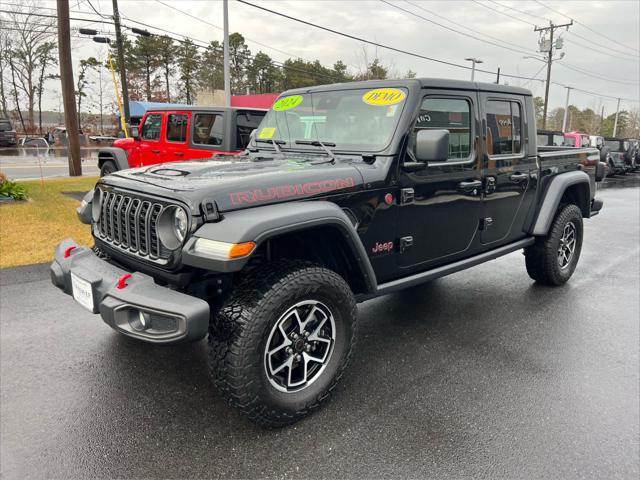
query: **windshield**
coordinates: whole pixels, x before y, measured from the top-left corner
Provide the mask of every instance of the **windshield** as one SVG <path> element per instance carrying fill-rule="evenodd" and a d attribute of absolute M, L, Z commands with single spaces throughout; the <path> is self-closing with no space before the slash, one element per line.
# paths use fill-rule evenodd
<path fill-rule="evenodd" d="M 0 131 L 11 131 L 12 129 L 10 122 L 6 121 L 0 121 Z"/>
<path fill-rule="evenodd" d="M 407 96 L 406 89 L 386 88 L 362 89 L 318 92 L 282 97 L 277 100 L 260 125 L 255 139 L 282 142 L 284 147 L 305 148 L 300 145 L 296 145 L 294 141 L 319 141 L 325 143 L 338 150 L 349 150 L 373 152 L 384 149 L 390 142 L 397 126 Z"/>

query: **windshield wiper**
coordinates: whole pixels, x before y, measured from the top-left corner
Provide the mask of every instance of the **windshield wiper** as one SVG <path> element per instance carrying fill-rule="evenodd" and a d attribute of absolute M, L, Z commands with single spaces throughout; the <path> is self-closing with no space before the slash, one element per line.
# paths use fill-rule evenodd
<path fill-rule="evenodd" d="M 330 146 L 335 148 L 336 144 L 331 142 L 322 142 L 318 140 L 311 141 L 309 140 L 296 140 L 294 144 L 306 145 L 317 146 L 322 147 L 331 158 L 331 162 L 335 162 L 336 158 L 333 152 L 328 148 Z"/>
<path fill-rule="evenodd" d="M 256 143 L 260 142 L 261 143 L 271 143 L 274 147 L 277 153 L 282 154 L 282 150 L 280 149 L 279 145 L 283 145 L 287 143 L 286 142 L 281 140 L 269 139 L 264 139 L 256 138 L 258 139 L 254 139 Z"/>

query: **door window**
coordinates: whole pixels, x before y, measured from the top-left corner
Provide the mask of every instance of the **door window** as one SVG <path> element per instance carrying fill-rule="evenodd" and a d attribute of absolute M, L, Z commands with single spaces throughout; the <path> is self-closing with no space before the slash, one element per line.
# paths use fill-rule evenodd
<path fill-rule="evenodd" d="M 144 123 L 140 137 L 145 140 L 159 140 L 162 124 L 162 114 L 152 114 L 147 117 Z"/>
<path fill-rule="evenodd" d="M 519 103 L 510 101 L 497 101 L 491 100 L 487 102 L 487 147 L 489 155 L 518 154 L 522 151 L 522 140 L 521 136 L 522 128 L 521 109 Z"/>
<path fill-rule="evenodd" d="M 224 135 L 223 118 L 220 114 L 207 113 L 205 114 L 196 114 L 195 117 L 194 124 L 193 143 L 201 145 L 220 146 L 223 144 Z"/>
<path fill-rule="evenodd" d="M 471 151 L 471 103 L 465 99 L 427 97 L 423 101 L 412 135 L 413 146 L 415 146 L 415 138 L 418 131 L 424 129 L 445 129 L 449 131 L 449 161 L 470 159 Z"/>
<path fill-rule="evenodd" d="M 172 142 L 185 142 L 186 140 L 188 121 L 188 115 L 184 114 L 168 114 L 166 140 Z"/>

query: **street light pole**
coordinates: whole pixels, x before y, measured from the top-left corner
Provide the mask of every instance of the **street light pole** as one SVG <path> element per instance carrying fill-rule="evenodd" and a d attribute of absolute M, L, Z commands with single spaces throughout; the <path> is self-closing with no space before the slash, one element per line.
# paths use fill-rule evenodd
<path fill-rule="evenodd" d="M 471 81 L 474 81 L 475 74 L 476 64 L 480 64 L 484 62 L 483 61 L 479 59 L 473 58 L 475 57 L 471 57 L 469 58 L 465 58 L 466 61 L 468 61 L 472 62 L 471 77 Z"/>
<path fill-rule="evenodd" d="M 570 91 L 572 87 L 567 86 L 567 91 L 565 105 L 563 120 L 562 130 L 563 134 L 566 130 L 567 121 L 568 115 L 568 111 L 569 101 Z"/>
<path fill-rule="evenodd" d="M 128 86 L 124 58 L 124 45 L 121 30 L 119 13 L 117 0 L 112 0 L 113 10 L 113 16 L 115 28 L 118 60 L 120 72 L 122 91 L 122 98 L 124 110 L 125 120 L 128 126 L 130 123 L 130 114 L 129 105 Z"/>
<path fill-rule="evenodd" d="M 225 107 L 231 107 L 230 68 L 229 39 L 228 1 L 229 0 L 223 0 L 224 34 L 223 54 L 224 58 L 223 60 L 224 64 L 224 87 Z"/>

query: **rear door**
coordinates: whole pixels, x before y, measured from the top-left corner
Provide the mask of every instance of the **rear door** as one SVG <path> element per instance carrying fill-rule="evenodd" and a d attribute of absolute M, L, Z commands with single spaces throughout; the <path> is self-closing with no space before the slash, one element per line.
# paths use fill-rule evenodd
<path fill-rule="evenodd" d="M 188 151 L 188 137 L 190 116 L 190 112 L 186 111 L 171 111 L 166 113 L 167 120 L 166 123 L 166 131 L 165 135 L 166 149 L 165 161 L 183 161 L 189 158 Z"/>
<path fill-rule="evenodd" d="M 524 97 L 514 95 L 496 94 L 480 92 L 485 132 L 483 161 L 484 175 L 483 215 L 480 238 L 483 245 L 508 243 L 524 236 L 523 227 L 525 218 L 534 199 L 535 191 L 535 180 L 532 176 L 536 171 L 537 162 L 533 141 L 531 149 L 527 137 L 527 123 Z"/>
<path fill-rule="evenodd" d="M 164 123 L 165 116 L 163 112 L 155 112 L 147 115 L 139 131 L 140 155 L 140 165 L 151 165 L 161 163 L 166 155 L 166 145 L 164 141 L 165 130 Z"/>

